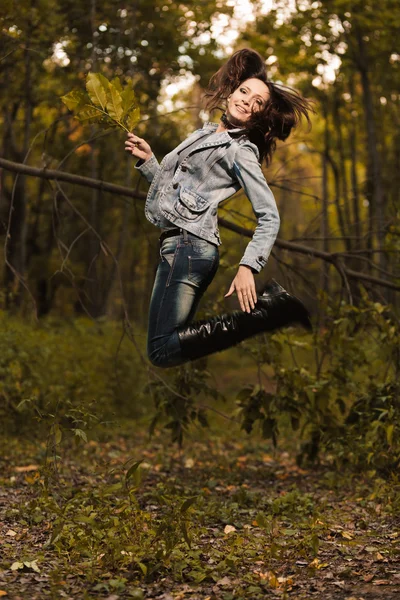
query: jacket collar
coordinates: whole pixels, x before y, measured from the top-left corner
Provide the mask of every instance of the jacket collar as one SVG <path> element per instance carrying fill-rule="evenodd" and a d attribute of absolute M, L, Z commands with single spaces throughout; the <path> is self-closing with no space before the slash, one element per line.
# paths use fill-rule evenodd
<path fill-rule="evenodd" d="M 236 134 L 245 131 L 241 128 L 236 128 L 234 129 L 226 130 L 206 138 L 203 142 L 196 146 L 188 153 L 188 157 L 199 150 L 208 147 L 215 147 L 219 146 L 228 145 L 232 142 L 232 138 L 236 137 L 235 133 Z M 214 132 L 218 128 L 218 123 L 206 122 L 201 130 L 201 137 Z"/>
<path fill-rule="evenodd" d="M 245 130 L 240 128 L 234 129 L 226 130 L 215 135 L 211 135 L 218 127 L 218 123 L 210 122 L 206 122 L 201 129 L 198 130 L 198 139 L 205 138 L 205 140 L 194 147 L 187 155 L 188 157 L 200 149 L 207 147 L 213 147 L 217 146 L 228 145 L 232 142 L 232 138 L 236 138 L 239 133 Z M 179 147 L 179 154 L 194 142 L 188 138 Z"/>
<path fill-rule="evenodd" d="M 209 130 L 213 130 L 215 131 L 218 127 L 218 123 L 208 121 L 204 123 L 203 128 L 204 129 Z M 244 132 L 246 128 L 238 127 L 237 128 L 233 128 L 219 133 L 225 133 L 225 132 L 229 134 L 234 133 Z"/>

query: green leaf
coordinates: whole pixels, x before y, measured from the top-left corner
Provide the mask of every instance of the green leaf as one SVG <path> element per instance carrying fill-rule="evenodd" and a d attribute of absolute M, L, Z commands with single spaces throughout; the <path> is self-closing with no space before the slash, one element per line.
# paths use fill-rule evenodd
<path fill-rule="evenodd" d="M 85 104 L 79 111 L 75 116 L 81 121 L 92 119 L 95 120 L 101 119 L 104 115 L 95 107 L 89 104 Z"/>
<path fill-rule="evenodd" d="M 85 524 L 89 524 L 91 525 L 95 523 L 96 522 L 96 518 L 94 516 L 90 517 L 89 517 L 85 515 L 78 515 L 76 518 L 76 522 Z"/>
<path fill-rule="evenodd" d="M 312 541 L 311 543 L 314 555 L 316 556 L 318 553 L 320 543 L 319 540 L 318 536 L 314 533 L 312 535 Z"/>
<path fill-rule="evenodd" d="M 126 126 L 129 131 L 132 131 L 136 126 L 140 119 L 140 111 L 139 107 L 135 107 L 132 111 L 129 112 L 126 118 Z"/>
<path fill-rule="evenodd" d="M 72 111 L 76 111 L 88 101 L 87 95 L 82 91 L 78 91 L 74 90 L 61 97 L 61 101 L 66 105 L 68 109 Z"/>
<path fill-rule="evenodd" d="M 62 432 L 59 426 L 60 425 L 55 425 L 53 429 L 54 437 L 54 441 L 55 445 L 61 444 L 60 443 L 62 439 Z"/>
<path fill-rule="evenodd" d="M 273 437 L 275 432 L 274 431 L 276 424 L 276 423 L 275 419 L 267 418 L 265 418 L 262 423 L 262 437 L 265 439 L 271 437 Z"/>
<path fill-rule="evenodd" d="M 246 386 L 246 387 L 241 389 L 238 393 L 236 397 L 238 401 L 243 401 L 247 399 L 251 394 L 253 390 L 253 386 Z"/>
<path fill-rule="evenodd" d="M 256 521 L 258 526 L 262 528 L 263 528 L 267 527 L 268 523 L 263 513 L 259 512 L 256 517 Z"/>
<path fill-rule="evenodd" d="M 181 524 L 181 529 L 184 539 L 187 544 L 190 549 L 191 547 L 191 540 L 188 533 L 186 524 L 187 523 L 183 522 Z"/>
<path fill-rule="evenodd" d="M 79 437 L 85 441 L 86 442 L 88 442 L 87 436 L 85 432 L 81 429 L 77 428 L 73 430 L 75 435 Z"/>
<path fill-rule="evenodd" d="M 143 461 L 143 459 L 139 461 L 134 463 L 128 470 L 125 476 L 125 481 L 127 482 L 134 474 L 137 470 L 140 465 Z"/>
<path fill-rule="evenodd" d="M 45 542 L 44 547 L 47 547 L 56 542 L 58 538 L 62 532 L 64 527 L 63 523 L 54 528 L 49 539 Z"/>
<path fill-rule="evenodd" d="M 195 583 L 199 583 L 206 579 L 207 575 L 208 574 L 203 571 L 199 571 L 193 570 L 188 573 L 188 574 L 191 578 L 192 577 Z"/>
<path fill-rule="evenodd" d="M 389 424 L 386 429 L 386 433 L 387 441 L 389 445 L 392 445 L 393 434 L 394 430 L 394 426 L 393 424 Z"/>
<path fill-rule="evenodd" d="M 109 87 L 109 95 L 107 103 L 106 108 L 111 118 L 115 119 L 116 121 L 120 121 L 122 117 L 123 113 L 122 102 L 122 98 L 120 93 L 110 82 Z"/>
<path fill-rule="evenodd" d="M 134 90 L 130 88 L 126 88 L 125 90 L 119 90 L 122 98 L 122 106 L 124 114 L 124 115 L 129 112 L 132 108 L 136 107 L 136 99 L 135 95 Z"/>
<path fill-rule="evenodd" d="M 185 513 L 195 502 L 197 498 L 197 496 L 193 496 L 195 497 L 191 497 L 185 500 L 181 506 L 180 511 L 181 513 Z"/>
<path fill-rule="evenodd" d="M 118 90 L 121 94 L 122 96 L 123 88 L 119 79 L 120 78 L 116 77 L 110 82 L 110 88 L 111 86 L 111 85 Z"/>
<path fill-rule="evenodd" d="M 137 563 L 141 570 L 146 577 L 147 574 L 147 570 L 148 572 L 147 566 L 141 562 L 137 561 Z"/>
<path fill-rule="evenodd" d="M 90 99 L 94 105 L 101 107 L 104 111 L 107 101 L 108 81 L 105 77 L 98 73 L 89 73 L 87 77 L 86 84 L 86 88 L 88 92 Z"/>

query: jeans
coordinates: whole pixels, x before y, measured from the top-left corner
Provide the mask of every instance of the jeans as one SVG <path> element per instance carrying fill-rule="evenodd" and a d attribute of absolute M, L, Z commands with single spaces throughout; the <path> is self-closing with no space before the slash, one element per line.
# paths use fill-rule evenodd
<path fill-rule="evenodd" d="M 160 247 L 160 259 L 153 288 L 149 312 L 147 350 L 148 356 L 152 364 L 159 367 L 169 367 L 178 365 L 186 361 L 182 356 L 177 329 L 189 323 L 193 318 L 201 298 L 214 277 L 219 265 L 219 254 L 217 246 L 181 229 L 181 234 L 164 239 Z"/>

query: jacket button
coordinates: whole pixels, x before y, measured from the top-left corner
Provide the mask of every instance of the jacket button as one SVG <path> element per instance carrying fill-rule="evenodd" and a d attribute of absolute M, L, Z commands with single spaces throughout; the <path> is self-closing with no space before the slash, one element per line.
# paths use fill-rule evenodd
<path fill-rule="evenodd" d="M 172 189 L 176 189 L 180 186 L 179 185 L 178 183 L 174 183 L 172 187 L 174 188 Z"/>

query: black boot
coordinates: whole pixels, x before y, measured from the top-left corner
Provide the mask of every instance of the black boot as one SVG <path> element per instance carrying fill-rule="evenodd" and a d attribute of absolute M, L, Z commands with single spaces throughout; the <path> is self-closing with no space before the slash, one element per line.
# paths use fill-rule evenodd
<path fill-rule="evenodd" d="M 312 330 L 309 313 L 300 300 L 289 293 L 274 280 L 271 280 L 259 297 L 255 307 L 250 313 L 239 311 L 229 314 L 219 315 L 206 320 L 193 322 L 186 326 L 178 329 L 178 333 L 184 360 L 193 360 L 233 346 L 246 339 L 262 332 L 275 330 L 294 323 L 300 323 L 308 330 Z"/>

